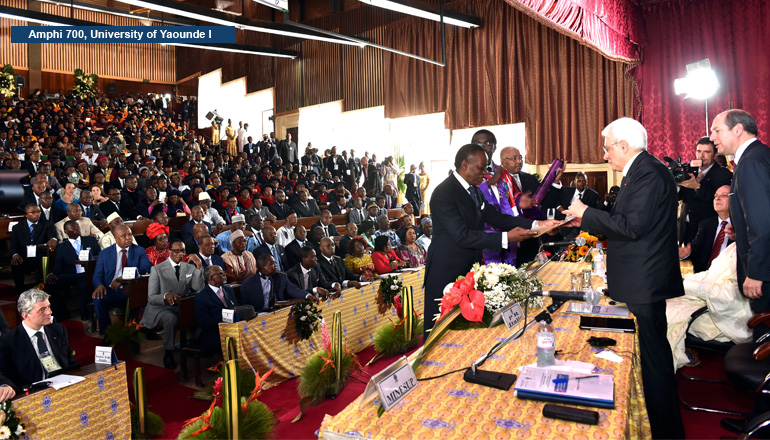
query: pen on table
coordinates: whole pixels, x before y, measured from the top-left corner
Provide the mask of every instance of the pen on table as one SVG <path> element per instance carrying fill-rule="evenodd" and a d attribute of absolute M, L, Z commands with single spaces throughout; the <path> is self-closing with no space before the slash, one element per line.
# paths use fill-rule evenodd
<path fill-rule="evenodd" d="M 578 380 L 594 378 L 600 377 L 597 375 L 589 375 L 591 376 L 575 377 L 571 377 L 554 379 L 553 382 L 554 383 L 566 382 L 570 380 Z"/>

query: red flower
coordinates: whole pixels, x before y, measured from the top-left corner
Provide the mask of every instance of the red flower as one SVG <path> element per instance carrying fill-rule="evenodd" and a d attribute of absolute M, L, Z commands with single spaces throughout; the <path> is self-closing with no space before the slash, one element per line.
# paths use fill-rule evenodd
<path fill-rule="evenodd" d="M 221 407 L 222 403 L 222 384 L 223 380 L 222 377 L 220 377 L 216 379 L 216 380 L 213 387 L 213 394 L 215 398 L 215 405 Z"/>
<path fill-rule="evenodd" d="M 403 318 L 403 308 L 401 300 L 400 295 L 398 295 L 394 297 L 394 306 L 396 310 L 397 314 L 399 318 Z"/>
<path fill-rule="evenodd" d="M 475 289 L 475 280 L 473 272 L 468 272 L 465 277 L 456 281 L 452 286 L 444 295 L 441 302 L 441 312 L 440 319 L 451 311 L 455 306 L 459 304 L 461 308 L 463 317 L 469 321 L 476 322 L 481 321 L 483 316 L 485 300 L 483 293 Z"/>
<path fill-rule="evenodd" d="M 465 319 L 471 322 L 478 322 L 482 321 L 484 311 L 485 299 L 483 293 L 477 290 L 470 290 L 468 293 L 463 295 L 460 304 L 462 315 Z"/>

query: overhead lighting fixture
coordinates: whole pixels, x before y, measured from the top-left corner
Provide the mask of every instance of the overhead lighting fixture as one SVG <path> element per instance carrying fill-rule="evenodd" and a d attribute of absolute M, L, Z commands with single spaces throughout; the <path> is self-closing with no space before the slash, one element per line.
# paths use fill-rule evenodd
<path fill-rule="evenodd" d="M 288 0 L 253 0 L 257 3 L 285 12 L 289 10 L 289 4 Z"/>
<path fill-rule="evenodd" d="M 36 23 L 53 26 L 110 26 L 98 23 L 64 17 L 22 9 L 3 6 L 0 5 L 0 17 Z M 172 43 L 165 43 L 165 45 L 170 45 L 195 48 L 199 49 L 267 56 L 287 58 L 295 58 L 299 56 L 297 52 L 286 50 L 246 45 L 222 43 L 216 44 L 194 44 Z"/>
<path fill-rule="evenodd" d="M 176 25 L 187 26 L 193 26 L 196 24 L 194 21 L 174 18 L 168 18 L 155 15 L 145 15 L 135 14 L 123 9 L 114 8 L 100 5 L 75 1 L 57 0 L 39 0 L 40 2 L 52 4 L 65 7 L 72 7 L 78 9 L 102 13 L 133 19 L 144 22 L 148 20 L 154 22 Z"/>
<path fill-rule="evenodd" d="M 415 16 L 439 22 L 441 21 L 441 13 L 435 5 L 430 5 L 411 0 L 358 0 L 364 3 L 374 6 L 391 10 L 409 15 Z M 443 21 L 447 24 L 467 28 L 474 28 L 481 25 L 481 20 L 476 17 L 452 11 L 444 11 Z"/>
<path fill-rule="evenodd" d="M 317 32 L 302 32 L 296 27 L 277 23 L 258 21 L 243 17 L 233 17 L 218 11 L 204 8 L 181 2 L 164 0 L 149 1 L 139 0 L 116 0 L 120 2 L 139 7 L 177 15 L 200 21 L 227 26 L 234 26 L 240 29 L 263 33 L 279 35 L 302 39 L 319 40 L 339 44 L 356 45 L 362 47 L 367 46 L 358 42 L 337 38 L 329 37 Z"/>

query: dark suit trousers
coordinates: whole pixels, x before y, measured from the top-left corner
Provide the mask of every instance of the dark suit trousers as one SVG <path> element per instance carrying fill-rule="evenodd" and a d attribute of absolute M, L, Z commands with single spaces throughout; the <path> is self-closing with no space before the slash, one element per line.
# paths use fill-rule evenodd
<path fill-rule="evenodd" d="M 652 437 L 656 439 L 685 439 L 683 425 L 678 402 L 672 352 L 666 336 L 667 325 L 665 300 L 649 304 L 627 304 L 629 309 L 635 316 L 637 321 L 640 350 L 640 358 L 644 393 L 652 431 Z"/>
<path fill-rule="evenodd" d="M 109 310 L 113 307 L 119 307 L 124 311 L 126 305 L 127 297 L 124 293 L 115 291 L 107 287 L 105 296 L 99 299 L 95 299 L 93 300 L 95 312 L 98 320 L 100 334 L 103 335 L 107 326 L 110 324 Z"/>
<path fill-rule="evenodd" d="M 40 257 L 30 258 L 23 257 L 23 262 L 18 265 L 12 265 L 11 268 L 17 296 L 24 292 L 26 288 L 24 280 L 26 273 L 36 273 L 37 271 L 42 269 Z"/>
<path fill-rule="evenodd" d="M 54 310 L 54 314 L 59 321 L 65 319 L 67 315 L 66 303 L 64 299 L 64 294 L 70 287 L 74 286 L 79 300 L 81 317 L 88 317 L 87 308 L 88 300 L 91 296 L 91 292 L 87 292 L 86 276 L 83 272 L 82 274 L 65 274 L 57 275 L 57 283 L 50 285 L 46 285 L 47 291 L 52 293 L 51 301 L 52 307 L 61 309 L 61 313 L 57 314 L 57 310 Z M 53 307 L 56 303 L 57 307 Z"/>

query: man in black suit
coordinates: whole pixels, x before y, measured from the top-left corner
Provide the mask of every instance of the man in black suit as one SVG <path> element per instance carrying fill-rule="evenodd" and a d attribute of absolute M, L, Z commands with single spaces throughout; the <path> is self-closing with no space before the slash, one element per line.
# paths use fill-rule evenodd
<path fill-rule="evenodd" d="M 86 190 L 81 191 L 79 200 L 84 218 L 89 218 L 97 227 L 101 228 L 107 225 L 106 217 L 99 207 L 99 206 L 93 203 L 93 197 L 90 191 Z"/>
<path fill-rule="evenodd" d="M 685 245 L 690 243 L 696 235 L 700 222 L 716 215 L 713 207 L 714 195 L 718 187 L 731 184 L 732 174 L 728 169 L 721 166 L 715 162 L 717 152 L 714 143 L 707 137 L 703 137 L 696 143 L 696 158 L 701 161 L 700 169 L 697 177 L 691 174 L 689 179 L 679 183 L 679 190 L 678 197 L 683 203 L 679 218 L 679 242 Z"/>
<path fill-rule="evenodd" d="M 332 213 L 328 210 L 323 210 L 320 217 L 320 220 L 314 223 L 311 227 L 311 231 L 317 227 L 321 227 L 324 235 L 322 236 L 328 237 L 339 236 L 341 235 L 337 230 L 336 226 L 332 222 Z"/>
<path fill-rule="evenodd" d="M 69 343 L 66 328 L 60 324 L 53 323 L 48 294 L 38 289 L 31 289 L 22 293 L 18 299 L 17 308 L 23 320 L 21 324 L 0 339 L 0 401 L 8 400 L 30 384 L 56 375 L 64 369 L 77 368 L 77 363 Z"/>
<path fill-rule="evenodd" d="M 362 157 L 361 162 L 362 172 L 364 177 L 362 185 L 370 195 L 379 194 L 382 189 L 382 181 L 375 164 L 369 162 L 368 157 Z"/>
<path fill-rule="evenodd" d="M 253 306 L 256 312 L 266 311 L 273 307 L 277 301 L 287 301 L 293 299 L 309 299 L 317 303 L 320 301 L 318 297 L 306 292 L 290 283 L 285 273 L 278 272 L 275 260 L 271 255 L 260 255 L 257 259 L 257 273 L 243 281 L 241 288 L 241 304 Z"/>
<path fill-rule="evenodd" d="M 394 190 L 390 185 L 385 185 L 382 193 L 379 194 L 378 198 L 381 197 L 385 198 L 385 209 L 395 209 L 397 206 L 398 196 Z"/>
<path fill-rule="evenodd" d="M 278 189 L 275 194 L 275 203 L 270 205 L 269 209 L 273 215 L 275 215 L 277 220 L 284 220 L 294 211 L 286 202 L 286 195 L 284 190 Z"/>
<path fill-rule="evenodd" d="M 192 235 L 183 240 L 186 248 L 187 252 L 191 254 L 195 254 L 199 252 L 199 248 L 202 238 L 210 235 L 210 231 L 207 225 L 203 222 L 199 224 L 195 224 L 192 228 Z M 189 222 L 185 224 L 186 226 Z"/>
<path fill-rule="evenodd" d="M 308 190 L 304 189 L 298 192 L 298 200 L 292 204 L 292 207 L 297 214 L 298 218 L 307 217 L 320 216 L 321 212 L 314 198 L 308 196 Z"/>
<path fill-rule="evenodd" d="M 434 317 L 439 311 L 439 304 L 435 300 L 442 297 L 444 287 L 461 275 L 466 274 L 475 262 L 481 262 L 483 249 L 498 250 L 508 246 L 509 242 L 519 241 L 534 236 L 536 232 L 529 229 L 538 224 L 529 219 L 504 215 L 488 203 L 484 203 L 484 197 L 476 186 L 483 181 L 487 156 L 482 148 L 474 144 L 467 144 L 459 149 L 454 160 L 456 170 L 440 184 L 436 188 L 431 199 L 430 207 L 434 224 L 434 238 L 428 252 L 425 279 L 425 330 L 432 328 Z M 488 223 L 508 232 L 498 233 L 484 233 L 484 223 Z M 550 226 L 553 222 L 545 222 L 545 226 Z"/>
<path fill-rule="evenodd" d="M 300 262 L 300 249 L 309 243 L 307 241 L 307 232 L 305 226 L 299 225 L 295 227 L 294 235 L 295 239 L 290 242 L 285 248 L 288 267 L 292 267 Z"/>
<path fill-rule="evenodd" d="M 410 171 L 404 177 L 404 182 L 406 186 L 405 195 L 406 200 L 412 205 L 415 211 L 415 216 L 420 217 L 420 208 L 422 203 L 420 189 L 420 183 L 419 178 L 416 172 L 416 167 L 413 163 L 410 167 Z"/>
<path fill-rule="evenodd" d="M 204 213 L 203 209 L 199 204 L 191 208 L 191 219 L 181 227 L 181 239 L 186 241 L 189 238 L 193 237 L 193 230 L 194 226 L 198 224 L 202 224 L 206 226 L 209 235 L 213 235 L 212 225 L 204 220 Z M 188 248 L 189 252 L 193 253 L 195 252 Z"/>
<path fill-rule="evenodd" d="M 40 196 L 40 203 L 39 207 L 41 210 L 41 221 L 46 222 L 55 223 L 66 217 L 66 213 L 59 208 L 54 202 L 52 194 L 45 192 Z"/>
<path fill-rule="evenodd" d="M 579 200 L 587 206 L 594 208 L 598 208 L 598 193 L 587 186 L 587 176 L 582 172 L 578 172 L 575 179 L 575 186 L 565 187 L 562 188 L 560 202 L 559 206 L 556 208 L 559 214 L 555 215 L 557 219 L 564 219 L 563 211 L 569 207 L 574 200 Z M 560 228 L 560 233 L 565 240 L 573 240 L 580 232 L 580 228 L 572 227 Z"/>
<path fill-rule="evenodd" d="M 252 136 L 248 136 L 247 139 L 247 143 L 243 145 L 243 152 L 245 152 L 248 158 L 251 158 L 251 155 L 258 152 L 257 148 L 257 144 L 253 142 L 253 140 Z"/>
<path fill-rule="evenodd" d="M 211 265 L 215 265 L 221 267 L 224 271 L 225 265 L 221 256 L 216 254 L 216 242 L 214 237 L 208 236 L 202 236 L 199 239 L 199 245 L 197 255 L 201 261 L 202 268 L 206 268 Z"/>
<path fill-rule="evenodd" d="M 318 259 L 318 267 L 323 275 L 329 282 L 338 283 L 344 288 L 350 287 L 360 289 L 361 287 L 360 281 L 371 281 L 371 278 L 365 277 L 352 273 L 345 265 L 343 261 L 339 256 L 335 255 L 335 245 L 333 240 L 329 238 L 322 238 L 320 245 L 321 255 Z"/>
<path fill-rule="evenodd" d="M 327 298 L 331 291 L 341 292 L 342 288 L 341 285 L 335 282 L 328 281 L 318 267 L 318 260 L 314 249 L 306 246 L 300 249 L 300 262 L 287 271 L 286 274 L 290 282 L 301 289 L 307 292 L 318 296 L 322 299 Z"/>
<path fill-rule="evenodd" d="M 62 294 L 65 289 L 75 285 L 80 301 L 80 312 L 81 320 L 88 320 L 87 305 L 90 295 L 87 291 L 86 265 L 79 257 L 81 251 L 88 251 L 89 259 L 94 259 L 101 249 L 96 238 L 91 236 L 81 236 L 80 224 L 75 220 L 70 220 L 64 223 L 64 231 L 66 238 L 58 245 L 53 270 L 46 279 L 46 287 L 56 284 L 56 289 L 48 289 Z M 59 294 L 55 299 L 56 316 L 61 320 L 65 319 L 67 310 L 63 300 Z"/>
<path fill-rule="evenodd" d="M 717 215 L 701 221 L 696 235 L 692 242 L 684 246 L 679 248 L 679 255 L 681 260 L 690 256 L 693 264 L 694 272 L 699 272 L 706 271 L 710 266 L 712 262 L 732 241 L 726 235 L 726 228 L 730 225 L 729 208 L 729 204 L 728 200 L 730 192 L 730 185 L 724 185 L 717 189 L 715 194 L 713 204 Z"/>
<path fill-rule="evenodd" d="M 108 216 L 114 212 L 119 214 L 124 221 L 137 220 L 139 217 L 132 203 L 127 199 L 122 199 L 121 192 L 118 188 L 110 188 L 107 195 L 108 199 L 100 204 L 99 206 L 104 215 Z"/>
<path fill-rule="evenodd" d="M 222 311 L 226 309 L 237 309 L 239 304 L 232 288 L 225 284 L 227 280 L 225 272 L 222 268 L 216 265 L 206 267 L 204 274 L 206 281 L 206 286 L 194 296 L 194 307 L 196 319 L 200 330 L 200 347 L 205 352 L 214 352 L 221 349 L 218 324 L 223 322 Z"/>
<path fill-rule="evenodd" d="M 621 118 L 609 124 L 602 132 L 604 139 L 604 158 L 615 172 L 622 172 L 624 176 L 616 202 L 611 213 L 589 207 L 576 199 L 563 214 L 576 216 L 575 226 L 580 226 L 591 233 L 604 235 L 609 238 L 607 269 L 609 294 L 614 300 L 626 303 L 637 319 L 643 384 L 653 438 L 685 438 L 677 397 L 672 352 L 667 339 L 666 299 L 684 295 L 677 250 L 676 211 L 677 205 L 676 185 L 673 176 L 666 166 L 647 152 L 647 132 L 640 123 L 630 118 Z M 437 244 L 434 240 L 431 249 Z"/>
<path fill-rule="evenodd" d="M 290 268 L 287 258 L 285 249 L 277 243 L 277 232 L 273 226 L 265 226 L 262 230 L 262 232 L 264 243 L 257 247 L 254 251 L 255 257 L 261 255 L 272 255 L 276 261 L 277 270 L 282 272 L 286 271 Z"/>
<path fill-rule="evenodd" d="M 10 251 L 12 257 L 11 268 L 17 294 L 21 294 L 25 289 L 24 279 L 25 274 L 41 269 L 41 262 L 40 255 L 47 249 L 50 253 L 56 248 L 57 244 L 56 232 L 53 223 L 42 221 L 41 216 L 41 208 L 36 205 L 30 204 L 25 207 L 25 219 L 12 227 Z M 37 246 L 30 250 L 29 246 Z"/>

